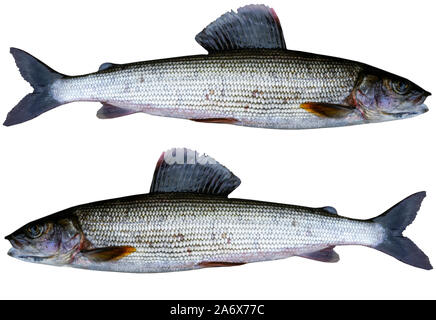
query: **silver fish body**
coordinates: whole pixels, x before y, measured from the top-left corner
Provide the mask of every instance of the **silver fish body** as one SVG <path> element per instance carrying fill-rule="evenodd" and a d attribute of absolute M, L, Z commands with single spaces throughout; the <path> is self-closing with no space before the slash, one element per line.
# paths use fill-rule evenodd
<path fill-rule="evenodd" d="M 101 66 L 98 72 L 80 76 L 68 76 L 58 73 L 24 51 L 12 47 L 11 52 L 23 77 L 32 85 L 35 91 L 24 98 L 10 111 L 4 124 L 8 126 L 27 121 L 58 106 L 75 101 L 97 101 L 104 104 L 97 114 L 98 118 L 115 118 L 138 112 L 205 122 L 226 123 L 244 126 L 284 129 L 297 129 L 341 126 L 401 119 L 421 114 L 429 110 L 423 103 L 430 93 L 406 79 L 361 63 L 338 58 L 287 50 L 279 21 L 274 10 L 262 5 L 253 5 L 240 8 L 237 13 L 229 12 L 217 19 L 196 36 L 197 42 L 207 50 L 209 54 L 127 64 L 121 65 L 106 63 Z"/>
<path fill-rule="evenodd" d="M 240 184 L 240 179 L 212 158 L 187 149 L 172 149 L 162 154 L 157 164 L 149 194 L 139 195 L 103 201 L 77 206 L 29 223 L 6 237 L 14 247 L 8 252 L 12 256 L 25 261 L 89 269 L 124 272 L 163 272 L 187 270 L 216 266 L 226 266 L 298 256 L 326 262 L 337 262 L 340 256 L 332 249 L 338 245 L 364 245 L 389 254 L 408 264 L 425 269 L 431 268 L 428 258 L 412 241 L 402 236 L 402 232 L 413 220 L 425 195 L 424 191 L 408 197 L 378 217 L 367 220 L 355 220 L 340 216 L 333 207 L 313 208 L 231 198 L 226 197 Z"/>
<path fill-rule="evenodd" d="M 78 101 L 103 101 L 108 104 L 126 109 L 133 113 L 142 112 L 161 116 L 200 120 L 205 119 L 223 119 L 238 125 L 257 127 L 290 129 L 324 127 L 364 123 L 366 118 L 356 109 L 345 118 L 322 118 L 300 107 L 303 103 L 316 102 L 335 104 L 344 104 L 351 95 L 363 67 L 359 64 L 345 60 L 282 50 L 246 50 L 235 52 L 176 58 L 116 66 L 90 75 L 61 79 L 54 82 L 50 90 L 52 97 L 62 103 Z"/>
<path fill-rule="evenodd" d="M 327 213 L 326 210 L 263 202 L 188 194 L 159 194 L 146 195 L 82 206 L 72 211 L 72 215 L 76 217 L 87 240 L 97 247 L 130 246 L 137 248 L 135 252 L 116 262 L 96 263 L 80 256 L 71 263 L 73 267 L 126 272 L 159 272 L 176 271 L 200 268 L 209 264 L 236 264 L 278 259 L 322 250 L 331 246 L 348 244 L 374 246 L 383 241 L 384 229 L 377 223 L 349 219 Z"/>

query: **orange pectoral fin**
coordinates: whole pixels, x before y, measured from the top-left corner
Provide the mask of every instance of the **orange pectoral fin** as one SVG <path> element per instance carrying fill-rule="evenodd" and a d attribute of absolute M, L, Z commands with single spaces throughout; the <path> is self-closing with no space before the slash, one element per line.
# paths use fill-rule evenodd
<path fill-rule="evenodd" d="M 312 113 L 320 117 L 333 118 L 342 118 L 346 116 L 355 110 L 355 108 L 346 106 L 332 104 L 322 103 L 302 103 L 300 107 L 311 113 Z"/>
<path fill-rule="evenodd" d="M 226 267 L 243 265 L 246 263 L 242 262 L 227 262 L 209 261 L 205 261 L 197 264 L 197 266 L 202 267 L 200 268 L 218 267 Z"/>
<path fill-rule="evenodd" d="M 116 261 L 121 259 L 127 256 L 136 251 L 136 248 L 129 246 L 120 246 L 116 247 L 111 247 L 99 248 L 88 250 L 82 251 L 82 254 L 92 261 L 97 262 Z"/>
<path fill-rule="evenodd" d="M 204 119 L 189 119 L 196 122 L 216 123 L 233 124 L 239 122 L 237 119 L 233 118 L 206 118 Z"/>

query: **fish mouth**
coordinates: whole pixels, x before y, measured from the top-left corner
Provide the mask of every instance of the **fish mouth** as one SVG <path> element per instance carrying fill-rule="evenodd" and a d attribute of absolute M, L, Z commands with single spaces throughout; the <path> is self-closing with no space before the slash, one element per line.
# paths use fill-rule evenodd
<path fill-rule="evenodd" d="M 13 247 L 14 248 L 10 248 L 7 254 L 12 257 L 17 258 L 19 255 L 19 250 L 17 250 L 17 249 Z"/>
<path fill-rule="evenodd" d="M 420 105 L 416 105 L 412 110 L 401 112 L 395 112 L 391 113 L 387 112 L 381 112 L 385 115 L 396 118 L 397 119 L 402 119 L 412 117 L 425 113 L 429 111 L 428 107 L 424 104 L 418 104 Z"/>
<path fill-rule="evenodd" d="M 37 263 L 45 260 L 49 258 L 50 257 L 44 257 L 28 255 L 25 254 L 18 249 L 14 247 L 12 248 L 10 248 L 7 254 L 12 257 L 17 259 L 29 262 L 33 262 Z"/>
<path fill-rule="evenodd" d="M 10 248 L 7 254 L 12 257 L 15 258 L 23 260 L 27 259 L 29 256 L 24 255 L 20 250 L 14 247 L 13 247 L 11 248 Z"/>
<path fill-rule="evenodd" d="M 431 93 L 427 91 L 425 91 L 417 97 L 416 98 L 413 102 L 413 106 L 414 105 L 418 107 L 419 107 L 423 105 L 427 97 L 431 96 Z"/>
<path fill-rule="evenodd" d="M 418 105 L 422 105 L 426 99 L 428 97 L 432 95 L 430 92 L 426 91 L 425 91 L 415 99 L 414 104 L 420 106 Z"/>
<path fill-rule="evenodd" d="M 24 246 L 21 242 L 14 238 L 13 234 L 6 236 L 5 239 L 9 241 L 12 246 L 9 250 L 7 254 L 12 257 L 21 260 L 31 262 L 40 262 L 50 257 L 45 257 L 32 255 L 22 250 Z"/>
<path fill-rule="evenodd" d="M 14 237 L 12 234 L 5 237 L 5 239 L 9 241 L 13 248 L 18 249 L 18 250 L 22 248 L 23 248 L 23 244 L 21 242 L 14 238 Z"/>

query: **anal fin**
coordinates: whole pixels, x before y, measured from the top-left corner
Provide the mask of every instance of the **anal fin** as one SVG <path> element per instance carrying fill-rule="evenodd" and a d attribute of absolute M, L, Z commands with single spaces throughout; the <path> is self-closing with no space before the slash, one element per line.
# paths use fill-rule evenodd
<path fill-rule="evenodd" d="M 234 124 L 240 121 L 234 118 L 206 118 L 204 119 L 189 119 L 196 122 L 215 123 Z"/>
<path fill-rule="evenodd" d="M 137 112 L 139 112 L 134 110 L 118 107 L 110 104 L 104 103 L 103 102 L 103 106 L 99 109 L 97 113 L 97 117 L 101 119 L 110 119 L 132 114 Z"/>
<path fill-rule="evenodd" d="M 353 107 L 351 107 L 333 104 L 323 103 L 315 103 L 309 102 L 311 103 L 304 103 L 300 105 L 301 108 L 320 117 L 331 118 L 341 118 L 345 117 L 354 111 L 356 109 Z"/>
<path fill-rule="evenodd" d="M 127 256 L 136 251 L 136 248 L 129 246 L 115 246 L 113 247 L 109 247 L 99 248 L 88 250 L 82 250 L 81 253 L 89 259 L 95 262 L 117 261 Z"/>
<path fill-rule="evenodd" d="M 202 268 L 217 267 L 226 267 L 243 265 L 246 263 L 242 262 L 228 262 L 210 261 L 205 261 L 197 264 L 197 266 Z"/>
<path fill-rule="evenodd" d="M 340 261 L 339 260 L 339 255 L 333 250 L 335 246 L 331 246 L 319 251 L 312 252 L 298 255 L 301 257 L 318 261 L 323 262 L 327 262 L 331 263 Z"/>

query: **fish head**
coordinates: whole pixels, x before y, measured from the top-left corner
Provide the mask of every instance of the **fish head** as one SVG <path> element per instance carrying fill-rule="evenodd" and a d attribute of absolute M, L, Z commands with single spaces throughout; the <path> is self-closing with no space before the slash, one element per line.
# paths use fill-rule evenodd
<path fill-rule="evenodd" d="M 378 69 L 370 69 L 361 73 L 358 83 L 353 91 L 353 98 L 355 104 L 368 120 L 383 121 L 407 118 L 427 112 L 428 108 L 424 103 L 425 99 L 432 94 L 412 82 L 406 79 Z"/>
<path fill-rule="evenodd" d="M 79 252 L 84 238 L 82 233 L 75 220 L 71 218 L 64 218 L 58 219 L 44 218 L 25 225 L 6 237 L 4 238 L 9 240 L 12 246 L 8 253 L 11 256 L 25 261 L 39 263 L 55 265 L 62 265 L 70 263 L 74 258 L 75 254 Z"/>

